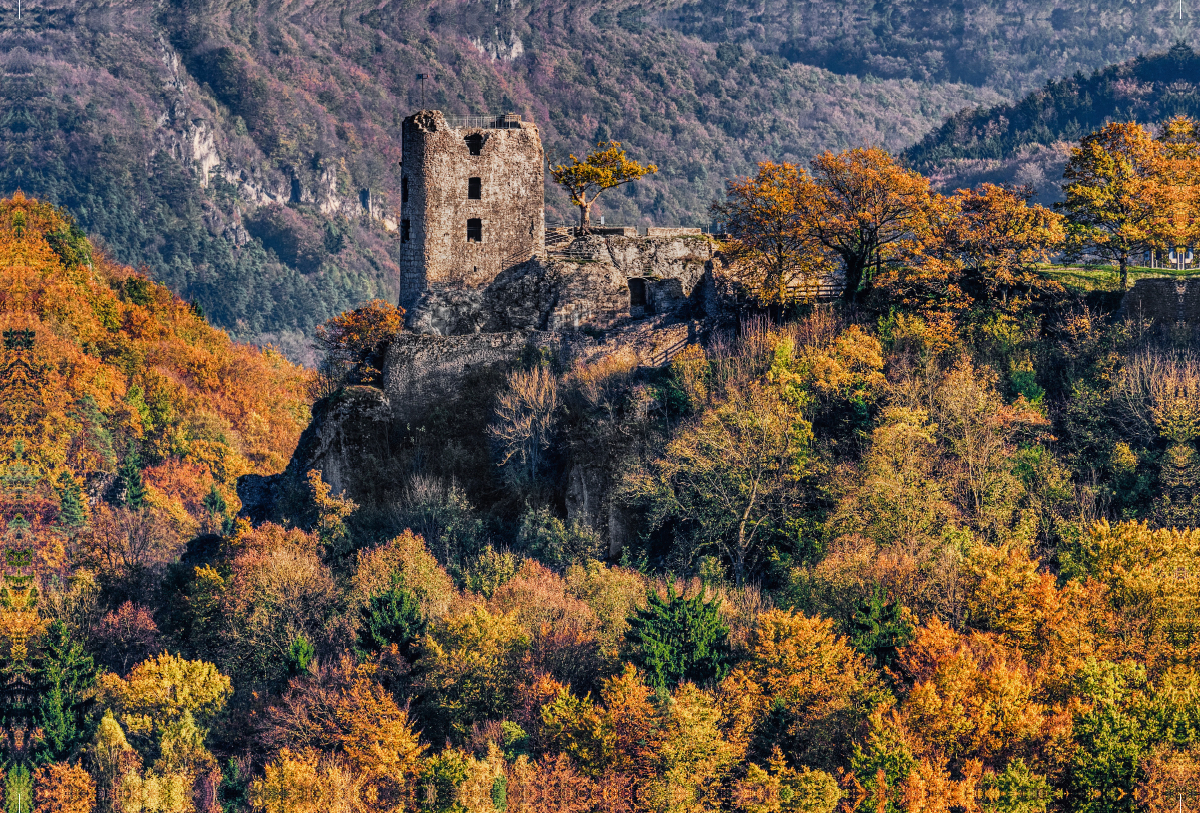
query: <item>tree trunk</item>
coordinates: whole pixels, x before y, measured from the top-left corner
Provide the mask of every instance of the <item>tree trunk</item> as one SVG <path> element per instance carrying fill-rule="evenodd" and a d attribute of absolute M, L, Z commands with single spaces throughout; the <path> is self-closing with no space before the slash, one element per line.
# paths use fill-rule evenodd
<path fill-rule="evenodd" d="M 1122 254 L 1119 261 L 1121 291 L 1123 292 L 1127 290 L 1128 269 L 1128 259 L 1127 255 Z"/>
<path fill-rule="evenodd" d="M 580 215 L 580 227 L 579 231 L 580 235 L 588 234 L 590 225 L 590 203 L 579 203 Z"/>
<path fill-rule="evenodd" d="M 857 298 L 859 286 L 861 285 L 865 263 L 857 259 L 851 260 L 847 259 L 845 262 L 845 288 L 843 294 L 844 301 L 848 303 L 852 302 Z"/>

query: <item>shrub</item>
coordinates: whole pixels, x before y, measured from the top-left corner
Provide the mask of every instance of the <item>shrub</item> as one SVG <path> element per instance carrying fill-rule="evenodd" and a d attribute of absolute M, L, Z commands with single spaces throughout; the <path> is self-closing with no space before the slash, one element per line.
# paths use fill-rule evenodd
<path fill-rule="evenodd" d="M 330 319 L 316 329 L 316 343 L 323 353 L 317 376 L 313 383 L 313 396 L 319 398 L 330 395 L 346 384 L 381 385 L 384 363 L 390 343 L 404 328 L 404 310 L 387 302 L 376 299 Z"/>

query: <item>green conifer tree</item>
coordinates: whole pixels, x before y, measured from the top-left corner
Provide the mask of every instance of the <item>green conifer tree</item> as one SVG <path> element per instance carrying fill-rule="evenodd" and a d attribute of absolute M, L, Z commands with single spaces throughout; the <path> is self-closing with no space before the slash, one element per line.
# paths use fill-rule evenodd
<path fill-rule="evenodd" d="M 909 643 L 915 635 L 914 626 L 903 616 L 902 607 L 898 602 L 888 602 L 882 590 L 877 590 L 870 598 L 860 601 L 852 617 L 850 625 L 850 641 L 858 651 L 874 659 L 876 665 L 880 668 L 886 668 L 893 662 L 899 649 Z"/>
<path fill-rule="evenodd" d="M 120 503 L 133 510 L 139 510 L 145 505 L 146 491 L 142 475 L 140 455 L 135 450 L 131 450 L 120 467 L 118 474 L 123 487 L 123 495 Z"/>
<path fill-rule="evenodd" d="M 297 634 L 292 641 L 286 656 L 287 672 L 288 677 L 296 677 L 306 673 L 315 658 L 316 650 L 304 634 Z"/>
<path fill-rule="evenodd" d="M 73 756 L 91 737 L 89 722 L 92 702 L 89 691 L 95 683 L 97 671 L 93 659 L 60 619 L 51 623 L 33 660 L 36 703 L 35 719 L 43 735 L 35 750 L 35 759 L 41 762 L 60 761 Z"/>
<path fill-rule="evenodd" d="M 361 623 L 358 638 L 358 648 L 363 653 L 377 652 L 395 643 L 404 655 L 411 656 L 420 637 L 424 634 L 426 623 L 415 595 L 400 584 L 394 583 L 390 589 L 372 596 L 368 603 L 360 612 Z"/>
<path fill-rule="evenodd" d="M 221 534 L 228 535 L 233 532 L 234 520 L 229 514 L 227 504 L 223 496 L 214 483 L 202 502 L 203 506 L 208 513 L 214 527 L 219 528 Z"/>
<path fill-rule="evenodd" d="M 688 598 L 677 594 L 673 586 L 669 586 L 665 601 L 653 592 L 648 595 L 648 606 L 630 618 L 626 639 L 630 659 L 646 673 L 648 683 L 660 690 L 670 689 L 684 681 L 690 681 L 702 685 L 719 680 L 728 673 L 730 657 L 727 628 L 721 620 L 716 600 L 706 603 L 701 594 Z"/>
<path fill-rule="evenodd" d="M 85 524 L 86 518 L 81 488 L 73 476 L 68 472 L 63 472 L 59 479 L 59 491 L 60 503 L 59 522 L 64 528 L 77 529 Z"/>

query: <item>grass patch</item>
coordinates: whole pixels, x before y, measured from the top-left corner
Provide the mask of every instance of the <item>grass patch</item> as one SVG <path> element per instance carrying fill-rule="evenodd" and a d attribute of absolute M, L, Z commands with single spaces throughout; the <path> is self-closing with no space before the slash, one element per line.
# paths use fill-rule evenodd
<path fill-rule="evenodd" d="M 1070 290 L 1082 293 L 1097 291 L 1114 292 L 1119 291 L 1120 281 L 1118 266 L 1070 266 L 1046 265 L 1041 267 L 1041 271 L 1047 278 L 1057 281 Z M 1196 277 L 1200 276 L 1200 268 L 1181 271 L 1173 269 L 1155 269 L 1139 266 L 1128 266 L 1128 277 L 1130 286 L 1140 279 L 1159 278 Z"/>

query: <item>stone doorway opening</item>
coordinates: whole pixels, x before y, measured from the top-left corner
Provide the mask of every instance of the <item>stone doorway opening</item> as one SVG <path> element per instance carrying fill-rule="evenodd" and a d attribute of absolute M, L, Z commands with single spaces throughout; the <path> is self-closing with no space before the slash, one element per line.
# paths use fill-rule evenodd
<path fill-rule="evenodd" d="M 643 316 L 649 312 L 646 281 L 641 278 L 630 278 L 628 282 L 630 294 L 630 316 Z"/>

